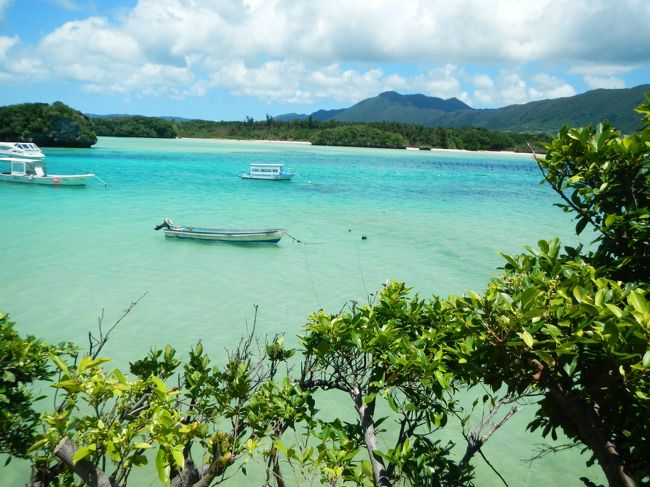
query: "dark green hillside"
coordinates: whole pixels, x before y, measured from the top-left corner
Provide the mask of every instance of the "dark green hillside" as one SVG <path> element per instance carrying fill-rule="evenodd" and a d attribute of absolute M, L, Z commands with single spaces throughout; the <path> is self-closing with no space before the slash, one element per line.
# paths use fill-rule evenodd
<path fill-rule="evenodd" d="M 335 119 L 337 115 L 345 111 L 345 109 L 333 109 L 331 110 L 319 110 L 315 112 L 310 115 L 314 120 L 322 121 L 331 120 Z M 309 116 L 304 116 L 305 119 L 309 118 Z"/>
<path fill-rule="evenodd" d="M 45 103 L 27 103 L 0 107 L 0 141 L 16 141 L 33 142 L 42 147 L 90 147 L 98 141 L 90 120 L 80 112 L 60 102 L 56 102 L 50 105 Z"/>
<path fill-rule="evenodd" d="M 401 95 L 395 92 L 385 92 L 375 97 L 366 99 L 336 114 L 331 118 L 340 122 L 362 122 L 369 123 L 387 121 L 428 125 L 433 125 L 438 118 L 444 114 L 458 110 L 471 108 L 454 97 L 448 100 L 420 95 Z"/>
<path fill-rule="evenodd" d="M 474 109 L 455 98 L 445 100 L 420 94 L 414 95 L 402 95 L 395 92 L 386 92 L 375 97 L 366 99 L 346 109 L 330 110 L 320 110 L 310 115 L 315 120 L 332 120 L 351 123 L 396 122 L 407 124 L 417 124 L 432 127 L 462 127 L 467 126 L 522 133 L 529 132 L 555 133 L 565 125 L 584 125 L 595 124 L 606 119 L 625 134 L 639 129 L 641 118 L 633 109 L 644 101 L 644 93 L 650 92 L 650 85 L 646 84 L 634 88 L 624 89 L 599 89 L 575 96 L 549 100 L 536 101 L 521 105 L 512 105 L 496 109 Z M 287 114 L 277 118 L 282 120 L 307 119 L 309 115 Z"/>
<path fill-rule="evenodd" d="M 642 85 L 631 89 L 599 89 L 575 96 L 548 100 L 536 101 L 521 105 L 511 105 L 504 108 L 462 111 L 446 114 L 436 119 L 435 124 L 453 127 L 469 126 L 480 127 L 495 130 L 555 132 L 567 123 L 569 126 L 595 124 L 602 120 L 607 120 L 614 126 L 626 134 L 640 129 L 642 116 L 633 109 L 643 102 L 645 93 L 650 92 L 650 85 Z"/>

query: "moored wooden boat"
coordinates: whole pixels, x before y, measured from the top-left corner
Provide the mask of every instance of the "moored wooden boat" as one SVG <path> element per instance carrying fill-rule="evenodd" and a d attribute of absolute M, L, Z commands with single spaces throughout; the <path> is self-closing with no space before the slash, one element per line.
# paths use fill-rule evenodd
<path fill-rule="evenodd" d="M 238 243 L 277 243 L 282 237 L 287 230 L 283 228 L 217 228 L 186 226 L 174 224 L 171 220 L 165 219 L 163 223 L 153 228 L 157 230 L 163 229 L 165 237 L 170 237 Z"/>

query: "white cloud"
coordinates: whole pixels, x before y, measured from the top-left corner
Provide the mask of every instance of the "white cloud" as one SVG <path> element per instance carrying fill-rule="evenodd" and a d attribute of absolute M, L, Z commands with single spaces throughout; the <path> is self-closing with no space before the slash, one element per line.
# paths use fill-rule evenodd
<path fill-rule="evenodd" d="M 0 62 L 4 62 L 8 58 L 7 54 L 9 50 L 17 44 L 19 40 L 17 36 L 8 37 L 4 36 L 0 36 Z"/>
<path fill-rule="evenodd" d="M 572 67 L 570 71 L 576 74 L 598 76 L 606 76 L 622 74 L 626 73 L 634 69 L 633 65 L 603 64 L 595 64 L 583 64 Z"/>
<path fill-rule="evenodd" d="M 474 101 L 483 106 L 496 107 L 514 104 L 526 103 L 530 101 L 555 98 L 576 95 L 574 88 L 563 80 L 545 73 L 538 73 L 527 79 L 519 72 L 503 70 L 496 78 L 483 74 L 476 75 L 470 80 L 474 88 L 470 105 Z"/>
<path fill-rule="evenodd" d="M 131 10 L 122 10 L 119 18 L 93 17 L 66 23 L 44 37 L 37 46 L 23 48 L 24 69 L 42 73 L 49 78 L 81 81 L 93 92 L 135 93 L 144 96 L 185 96 L 205 93 L 212 88 L 223 88 L 233 93 L 289 103 L 313 103 L 325 97 L 340 101 L 356 101 L 389 89 L 426 94 L 446 98 L 454 96 L 469 102 L 492 106 L 574 94 L 574 89 L 557 74 L 572 64 L 572 72 L 583 75 L 588 86 L 622 86 L 621 74 L 635 66 L 650 63 L 650 30 L 646 26 L 650 13 L 650 2 L 639 0 L 538 0 L 534 3 L 517 0 L 495 0 L 488 5 L 482 0 L 332 0 L 297 2 L 286 0 L 139 0 Z M 17 37 L 0 37 L 0 56 L 18 47 Z M 82 0 L 49 0 L 65 8 L 77 8 Z M 549 74 L 532 76 L 526 72 L 530 65 L 542 65 Z M 424 70 L 403 74 L 397 65 L 425 66 Z M 472 62 L 479 72 L 471 75 L 459 66 Z M 0 15 L 11 0 L 0 0 Z M 4 76 L 10 78 L 12 71 L 4 69 Z"/>
<path fill-rule="evenodd" d="M 592 89 L 602 88 L 615 89 L 625 88 L 625 81 L 619 78 L 613 76 L 605 77 L 601 77 L 589 75 L 584 76 L 585 83 Z"/>
<path fill-rule="evenodd" d="M 574 88 L 563 80 L 545 73 L 539 73 L 531 77 L 531 82 L 535 84 L 529 88 L 529 96 L 530 100 L 549 99 L 572 96 L 577 93 Z"/>

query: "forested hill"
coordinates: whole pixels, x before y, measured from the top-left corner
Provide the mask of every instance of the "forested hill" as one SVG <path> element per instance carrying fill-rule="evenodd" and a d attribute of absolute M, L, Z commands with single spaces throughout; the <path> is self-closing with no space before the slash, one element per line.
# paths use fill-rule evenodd
<path fill-rule="evenodd" d="M 502 131 L 555 133 L 565 125 L 580 126 L 598 123 L 606 119 L 624 133 L 632 133 L 641 127 L 641 115 L 633 110 L 644 101 L 644 94 L 650 92 L 650 83 L 627 89 L 598 89 L 570 97 L 537 101 L 519 105 L 512 105 L 496 109 L 474 109 L 454 98 L 446 100 L 422 95 L 403 95 L 393 92 L 386 92 L 374 97 L 366 99 L 346 109 L 316 111 L 309 115 L 288 114 L 277 116 L 276 120 L 311 119 L 323 121 L 328 120 L 369 123 L 387 121 L 422 125 L 430 127 L 459 127 L 470 126 Z"/>
<path fill-rule="evenodd" d="M 73 109 L 61 102 L 55 102 L 51 104 L 41 103 L 27 103 L 0 107 L 0 141 L 28 141 L 33 142 L 43 147 L 89 147 L 96 143 L 97 139 L 92 122 L 80 112 Z"/>

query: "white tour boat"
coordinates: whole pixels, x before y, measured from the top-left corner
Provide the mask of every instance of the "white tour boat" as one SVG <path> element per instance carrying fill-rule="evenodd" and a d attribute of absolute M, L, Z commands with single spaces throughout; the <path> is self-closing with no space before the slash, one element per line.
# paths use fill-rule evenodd
<path fill-rule="evenodd" d="M 0 158 L 12 158 L 43 159 L 46 157 L 41 150 L 36 144 L 28 142 L 0 142 Z"/>
<path fill-rule="evenodd" d="M 241 174 L 240 178 L 247 179 L 270 180 L 290 180 L 296 174 L 289 171 L 285 171 L 282 164 L 251 164 L 248 172 Z"/>
<path fill-rule="evenodd" d="M 93 174 L 82 174 L 62 175 L 48 174 L 45 165 L 45 156 L 36 144 L 28 143 L 0 142 L 0 181 L 33 184 L 68 186 L 78 186 L 85 185 L 90 178 L 97 177 Z"/>

